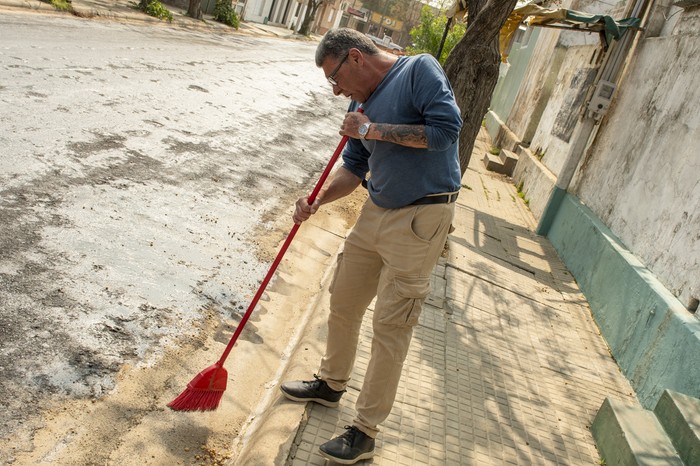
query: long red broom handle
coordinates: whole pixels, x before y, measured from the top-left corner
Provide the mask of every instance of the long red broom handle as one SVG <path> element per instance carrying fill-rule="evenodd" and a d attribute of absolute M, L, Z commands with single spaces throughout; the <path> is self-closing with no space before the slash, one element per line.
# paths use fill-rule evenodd
<path fill-rule="evenodd" d="M 301 224 L 295 224 L 292 228 L 263 281 L 231 338 L 217 364 L 222 367 L 239 336 L 267 286 L 299 228 Z M 343 136 L 325 169 L 307 200 L 309 206 L 313 203 L 326 180 L 339 156 L 348 140 L 348 136 Z M 362 113 L 364 109 L 360 108 L 356 111 Z"/>

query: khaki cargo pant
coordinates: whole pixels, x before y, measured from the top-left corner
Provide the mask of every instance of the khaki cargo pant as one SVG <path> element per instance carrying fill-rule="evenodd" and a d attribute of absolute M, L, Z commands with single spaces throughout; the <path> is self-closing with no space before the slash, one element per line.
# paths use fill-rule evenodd
<path fill-rule="evenodd" d="M 430 291 L 430 276 L 444 247 L 454 213 L 455 203 L 413 206 L 397 209 L 382 209 L 369 200 L 365 204 L 355 225 L 347 238 L 338 262 L 330 288 L 331 294 L 326 353 L 322 360 L 319 375 L 334 390 L 344 390 L 350 378 L 355 358 L 362 318 L 372 300 L 377 297 L 373 319 L 373 334 L 371 356 L 356 406 L 355 426 L 371 437 L 375 437 L 379 431 L 377 426 L 387 418 L 393 405 L 405 357 L 425 299 Z"/>

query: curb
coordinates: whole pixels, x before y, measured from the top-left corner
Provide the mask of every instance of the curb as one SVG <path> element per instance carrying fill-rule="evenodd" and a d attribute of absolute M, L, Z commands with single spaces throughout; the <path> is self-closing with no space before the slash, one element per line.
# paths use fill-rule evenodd
<path fill-rule="evenodd" d="M 233 466 L 273 464 L 285 464 L 291 454 L 295 452 L 298 439 L 308 420 L 308 411 L 310 403 L 300 403 L 286 400 L 279 390 L 279 383 L 275 383 L 260 402 L 246 422 L 245 430 L 233 442 L 233 460 L 227 464 Z M 281 377 L 276 381 L 308 379 L 310 367 L 316 367 L 323 356 L 327 318 L 327 305 L 330 294 L 328 286 L 332 278 L 338 255 L 344 246 L 344 237 L 338 244 L 319 283 L 320 291 L 306 309 L 301 321 L 296 329 L 296 337 L 290 344 L 285 363 L 278 372 Z"/>

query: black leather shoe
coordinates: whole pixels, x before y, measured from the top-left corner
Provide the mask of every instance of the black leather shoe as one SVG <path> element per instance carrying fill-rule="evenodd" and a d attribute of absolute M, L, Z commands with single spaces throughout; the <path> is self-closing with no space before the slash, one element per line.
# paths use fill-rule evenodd
<path fill-rule="evenodd" d="M 328 459 L 341 464 L 354 464 L 359 461 L 372 458 L 374 454 L 375 440 L 358 429 L 354 426 L 346 426 L 346 432 L 335 438 L 325 443 L 319 447 L 322 455 Z"/>
<path fill-rule="evenodd" d="M 345 391 L 335 391 L 329 388 L 326 382 L 322 380 L 314 374 L 315 380 L 311 381 L 296 381 L 283 383 L 280 387 L 283 394 L 289 399 L 294 401 L 303 402 L 312 401 L 320 404 L 324 406 L 333 408 L 338 406 L 341 397 Z"/>

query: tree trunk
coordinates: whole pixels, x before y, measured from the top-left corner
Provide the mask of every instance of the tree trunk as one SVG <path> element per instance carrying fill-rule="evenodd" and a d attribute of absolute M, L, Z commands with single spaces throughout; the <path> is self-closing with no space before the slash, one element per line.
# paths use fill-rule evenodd
<path fill-rule="evenodd" d="M 498 79 L 500 62 L 499 41 L 498 41 L 500 29 L 516 5 L 517 0 L 468 0 L 468 26 L 465 35 L 455 46 L 446 60 L 444 68 L 454 90 L 464 123 L 459 138 L 459 154 L 462 176 L 467 169 L 476 138 L 481 127 L 483 119 L 489 107 L 492 94 Z"/>
<path fill-rule="evenodd" d="M 187 16 L 197 19 L 202 19 L 201 2 L 201 0 L 189 0 L 189 4 L 187 14 Z"/>
<path fill-rule="evenodd" d="M 312 22 L 314 19 L 317 11 L 323 0 L 309 0 L 309 7 L 307 8 L 305 16 L 301 27 L 299 33 L 305 36 L 309 36 Z"/>

